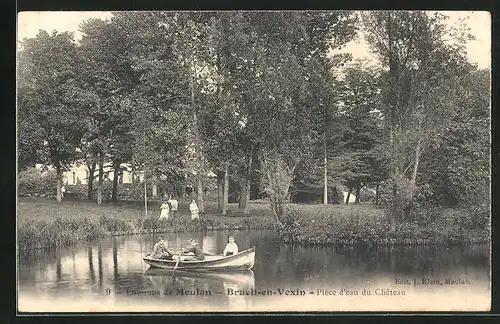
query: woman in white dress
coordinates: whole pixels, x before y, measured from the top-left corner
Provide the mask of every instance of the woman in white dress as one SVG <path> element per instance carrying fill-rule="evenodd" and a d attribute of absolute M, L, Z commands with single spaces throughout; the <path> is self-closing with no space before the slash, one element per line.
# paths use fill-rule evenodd
<path fill-rule="evenodd" d="M 168 203 L 169 202 L 163 202 L 161 206 L 160 207 L 161 211 L 159 220 L 163 219 L 167 219 L 169 218 L 170 206 Z"/>
<path fill-rule="evenodd" d="M 191 220 L 198 219 L 199 219 L 199 210 L 195 200 L 193 199 L 191 203 L 189 209 L 190 207 L 191 215 Z"/>

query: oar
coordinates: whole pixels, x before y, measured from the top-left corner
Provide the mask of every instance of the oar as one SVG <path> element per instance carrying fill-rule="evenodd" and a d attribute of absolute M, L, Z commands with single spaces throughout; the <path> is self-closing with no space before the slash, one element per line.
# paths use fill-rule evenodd
<path fill-rule="evenodd" d="M 174 275 L 175 271 L 177 268 L 180 261 L 181 253 L 182 255 L 182 250 L 180 250 L 178 257 L 178 259 L 175 265 L 172 273 L 172 278 Z"/>

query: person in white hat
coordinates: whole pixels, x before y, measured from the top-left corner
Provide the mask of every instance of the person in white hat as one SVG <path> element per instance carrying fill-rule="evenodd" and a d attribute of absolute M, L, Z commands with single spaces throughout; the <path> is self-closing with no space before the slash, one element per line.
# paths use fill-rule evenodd
<path fill-rule="evenodd" d="M 226 246 L 223 252 L 221 253 L 225 256 L 228 256 L 237 254 L 238 252 L 238 245 L 237 245 L 233 236 L 229 236 L 229 241 Z"/>

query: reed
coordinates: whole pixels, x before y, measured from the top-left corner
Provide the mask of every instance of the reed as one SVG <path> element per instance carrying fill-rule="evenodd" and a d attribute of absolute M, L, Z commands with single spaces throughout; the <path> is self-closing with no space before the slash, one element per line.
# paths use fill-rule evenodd
<path fill-rule="evenodd" d="M 399 220 L 393 228 L 388 218 L 382 209 L 334 208 L 318 208 L 314 214 L 303 208 L 290 208 L 283 222 L 284 226 L 280 232 L 281 237 L 285 243 L 304 245 L 351 245 L 357 244 L 380 245 L 415 245 L 438 244 L 472 244 L 490 242 L 489 226 L 485 223 L 478 226 L 472 226 L 470 220 L 474 215 L 465 210 L 444 210 L 438 211 L 422 210 L 418 212 L 427 215 L 434 213 L 431 218 L 425 218 L 420 215 L 414 215 L 413 219 Z"/>
<path fill-rule="evenodd" d="M 53 200 L 29 198 L 21 199 L 18 205 L 18 247 L 21 251 L 52 247 L 76 243 L 93 239 L 103 236 L 111 236 L 156 233 L 169 233 L 189 231 L 196 232 L 202 232 L 220 230 L 248 230 L 277 229 L 276 223 L 269 213 L 262 212 L 263 208 L 259 204 L 254 211 L 254 215 L 244 216 L 234 212 L 237 208 L 233 205 L 233 212 L 225 216 L 214 214 L 214 204 L 207 204 L 206 213 L 201 215 L 200 219 L 192 221 L 188 212 L 181 213 L 167 220 L 159 220 L 159 210 L 152 204 L 153 208 L 148 212 L 149 216 L 145 217 L 139 204 L 124 202 L 117 204 L 108 204 L 96 205 L 95 203 L 83 201 L 65 202 L 57 205 Z"/>
<path fill-rule="evenodd" d="M 384 210 L 367 205 L 350 206 L 340 205 L 290 205 L 287 214 L 283 219 L 283 228 L 277 225 L 266 204 L 252 204 L 250 216 L 239 215 L 236 204 L 230 204 L 229 214 L 225 216 L 216 214 L 216 204 L 207 203 L 205 213 L 200 215 L 200 219 L 192 221 L 188 212 L 188 203 L 181 204 L 179 214 L 167 220 L 158 220 L 159 214 L 158 204 L 151 203 L 148 217 L 144 217 L 141 202 L 124 202 L 98 205 L 92 202 L 82 201 L 64 202 L 60 205 L 49 199 L 22 198 L 18 203 L 18 250 L 32 250 L 76 243 L 104 236 L 160 233 L 193 232 L 204 232 L 220 230 L 271 230 L 276 232 L 285 243 L 303 245 L 353 245 L 358 244 L 381 245 L 392 245 L 396 244 L 411 245 L 467 243 L 473 244 L 488 242 L 490 237 L 489 227 L 476 225 L 471 219 L 475 215 L 463 210 L 423 210 L 411 220 L 402 220 L 392 229 Z"/>

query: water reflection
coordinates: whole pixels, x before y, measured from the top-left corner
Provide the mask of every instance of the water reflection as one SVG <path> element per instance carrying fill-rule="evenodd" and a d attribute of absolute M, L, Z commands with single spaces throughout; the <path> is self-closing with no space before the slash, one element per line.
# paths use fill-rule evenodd
<path fill-rule="evenodd" d="M 328 299 L 314 300 L 309 295 L 307 301 L 295 299 L 285 302 L 283 297 L 276 296 L 280 302 L 276 304 L 271 297 L 267 299 L 248 296 L 228 296 L 227 291 L 273 290 L 277 288 L 312 290 L 341 288 L 358 289 L 383 287 L 392 289 L 401 288 L 394 284 L 396 278 L 424 277 L 441 278 L 467 278 L 473 284 L 464 286 L 443 286 L 438 290 L 434 287 L 405 287 L 409 297 L 408 302 L 423 301 L 424 294 L 432 292 L 432 296 L 446 299 L 455 295 L 458 302 L 468 303 L 468 299 L 488 300 L 490 292 L 490 266 L 488 245 L 411 247 L 405 246 L 378 247 L 357 246 L 330 248 L 306 247 L 294 247 L 281 244 L 272 233 L 263 231 L 233 233 L 241 250 L 256 245 L 256 260 L 253 271 L 238 273 L 213 273 L 199 274 L 176 270 L 174 277 L 168 270 L 149 268 L 142 260 L 142 256 L 150 252 L 160 236 L 150 235 L 109 238 L 94 242 L 62 248 L 21 254 L 19 261 L 19 296 L 28 309 L 33 310 L 37 307 L 57 307 L 64 312 L 73 300 L 77 308 L 93 300 L 98 307 L 112 307 L 107 309 L 124 310 L 128 307 L 151 311 L 193 310 L 197 307 L 207 310 L 228 310 L 235 311 L 261 309 L 275 310 L 290 307 L 294 309 L 308 309 L 320 306 L 330 310 L 340 309 L 344 300 L 320 304 Z M 219 253 L 224 249 L 229 233 L 218 232 L 205 235 L 185 233 L 173 236 L 161 235 L 168 240 L 170 249 L 177 251 L 192 237 L 197 238 L 206 252 Z M 166 292 L 179 290 L 190 292 L 209 291 L 212 295 L 171 295 Z M 133 294 L 137 291 L 156 291 L 158 295 Z M 353 302 L 354 311 L 361 304 Z"/>

